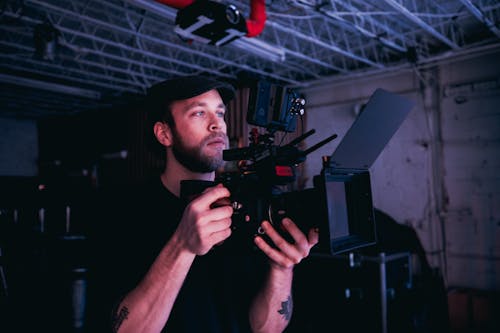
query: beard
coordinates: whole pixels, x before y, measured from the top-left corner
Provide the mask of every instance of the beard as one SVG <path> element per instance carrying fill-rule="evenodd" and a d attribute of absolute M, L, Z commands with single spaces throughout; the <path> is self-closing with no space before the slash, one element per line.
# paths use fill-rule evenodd
<path fill-rule="evenodd" d="M 218 153 L 212 156 L 207 155 L 203 153 L 203 149 L 211 139 L 223 139 L 226 143 L 226 149 L 228 140 L 227 135 L 221 132 L 213 133 L 203 139 L 200 143 L 198 147 L 188 147 L 175 129 L 172 129 L 173 137 L 173 142 L 172 151 L 177 161 L 187 169 L 192 172 L 201 173 L 206 173 L 215 171 L 225 163 L 222 157 L 222 150 Z"/>

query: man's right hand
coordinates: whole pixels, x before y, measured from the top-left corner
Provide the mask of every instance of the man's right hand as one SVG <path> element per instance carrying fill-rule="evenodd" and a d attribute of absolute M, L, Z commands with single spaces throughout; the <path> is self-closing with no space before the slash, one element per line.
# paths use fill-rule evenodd
<path fill-rule="evenodd" d="M 216 203 L 228 200 L 230 193 L 228 189 L 220 185 L 208 188 L 199 196 L 190 202 L 184 211 L 181 221 L 176 232 L 188 251 L 198 255 L 204 255 L 215 245 L 223 241 L 231 235 L 231 217 L 233 213 L 233 209 L 230 204 L 221 206 Z"/>

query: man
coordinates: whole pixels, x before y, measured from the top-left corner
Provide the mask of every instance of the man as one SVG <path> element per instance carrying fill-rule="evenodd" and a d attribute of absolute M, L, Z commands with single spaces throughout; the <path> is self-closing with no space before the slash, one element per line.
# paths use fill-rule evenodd
<path fill-rule="evenodd" d="M 113 311 L 113 332 L 281 332 L 288 326 L 292 310 L 292 282 L 294 266 L 307 256 L 318 240 L 318 233 L 312 229 L 307 236 L 289 219 L 283 219 L 283 226 L 293 239 L 293 245 L 281 237 L 268 221 L 263 221 L 261 225 L 268 239 L 257 236 L 253 239 L 255 251 L 240 251 L 241 247 L 232 246 L 231 217 L 234 209 L 229 205 L 215 205 L 231 196 L 229 190 L 220 184 L 209 188 L 189 203 L 180 200 L 181 180 L 214 180 L 215 170 L 223 164 L 222 153 L 228 144 L 225 119 L 226 103 L 234 97 L 234 90 L 230 85 L 200 76 L 186 76 L 162 82 L 150 88 L 148 96 L 155 138 L 164 147 L 166 154 L 166 165 L 158 180 L 144 192 L 138 191 L 134 195 L 141 198 L 141 214 L 130 213 L 128 219 L 136 221 L 119 232 L 124 244 L 117 253 L 133 248 L 130 255 L 121 254 L 113 256 L 115 267 L 128 267 L 130 272 L 111 279 L 118 284 L 131 277 L 131 282 L 117 293 L 120 297 Z M 127 204 L 123 209 L 130 210 Z"/>

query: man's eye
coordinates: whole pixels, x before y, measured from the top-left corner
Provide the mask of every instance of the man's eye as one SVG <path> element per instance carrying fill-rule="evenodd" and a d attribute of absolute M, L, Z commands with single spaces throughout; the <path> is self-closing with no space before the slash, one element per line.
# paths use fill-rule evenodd
<path fill-rule="evenodd" d="M 204 116 L 205 112 L 203 111 L 198 111 L 196 112 L 192 115 L 199 117 Z"/>
<path fill-rule="evenodd" d="M 223 111 L 219 111 L 221 112 L 217 112 L 218 117 L 223 118 L 224 118 L 225 114 L 225 112 Z"/>

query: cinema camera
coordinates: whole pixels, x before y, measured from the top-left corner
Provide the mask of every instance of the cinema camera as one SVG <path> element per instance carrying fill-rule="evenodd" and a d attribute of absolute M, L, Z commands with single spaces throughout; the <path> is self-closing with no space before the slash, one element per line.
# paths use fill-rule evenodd
<path fill-rule="evenodd" d="M 322 172 L 314 177 L 313 187 L 302 190 L 286 191 L 286 185 L 296 181 L 296 166 L 305 161 L 307 155 L 336 138 L 334 134 L 303 151 L 296 146 L 316 131 L 312 129 L 285 145 L 274 145 L 274 136 L 277 131 L 292 132 L 296 129 L 297 118 L 304 113 L 305 100 L 294 90 L 259 80 L 250 90 L 247 123 L 266 129 L 266 134 L 259 134 L 255 127 L 250 131 L 250 143 L 248 147 L 224 150 L 222 158 L 227 161 L 238 161 L 239 171 L 221 173 L 214 182 L 187 180 L 181 182 L 181 197 L 187 198 L 202 191 L 215 183 L 223 183 L 230 191 L 233 208 L 232 225 L 233 233 L 252 239 L 252 235 L 259 234 L 265 236 L 259 226 L 262 220 L 267 220 L 289 241 L 293 241 L 281 226 L 282 217 L 290 217 L 305 234 L 312 227 L 319 228 L 320 241 L 312 250 L 313 255 L 334 255 L 376 243 L 376 234 L 369 168 L 403 121 L 413 104 L 399 96 L 380 89 L 376 90 L 333 154 L 322 159 Z"/>

